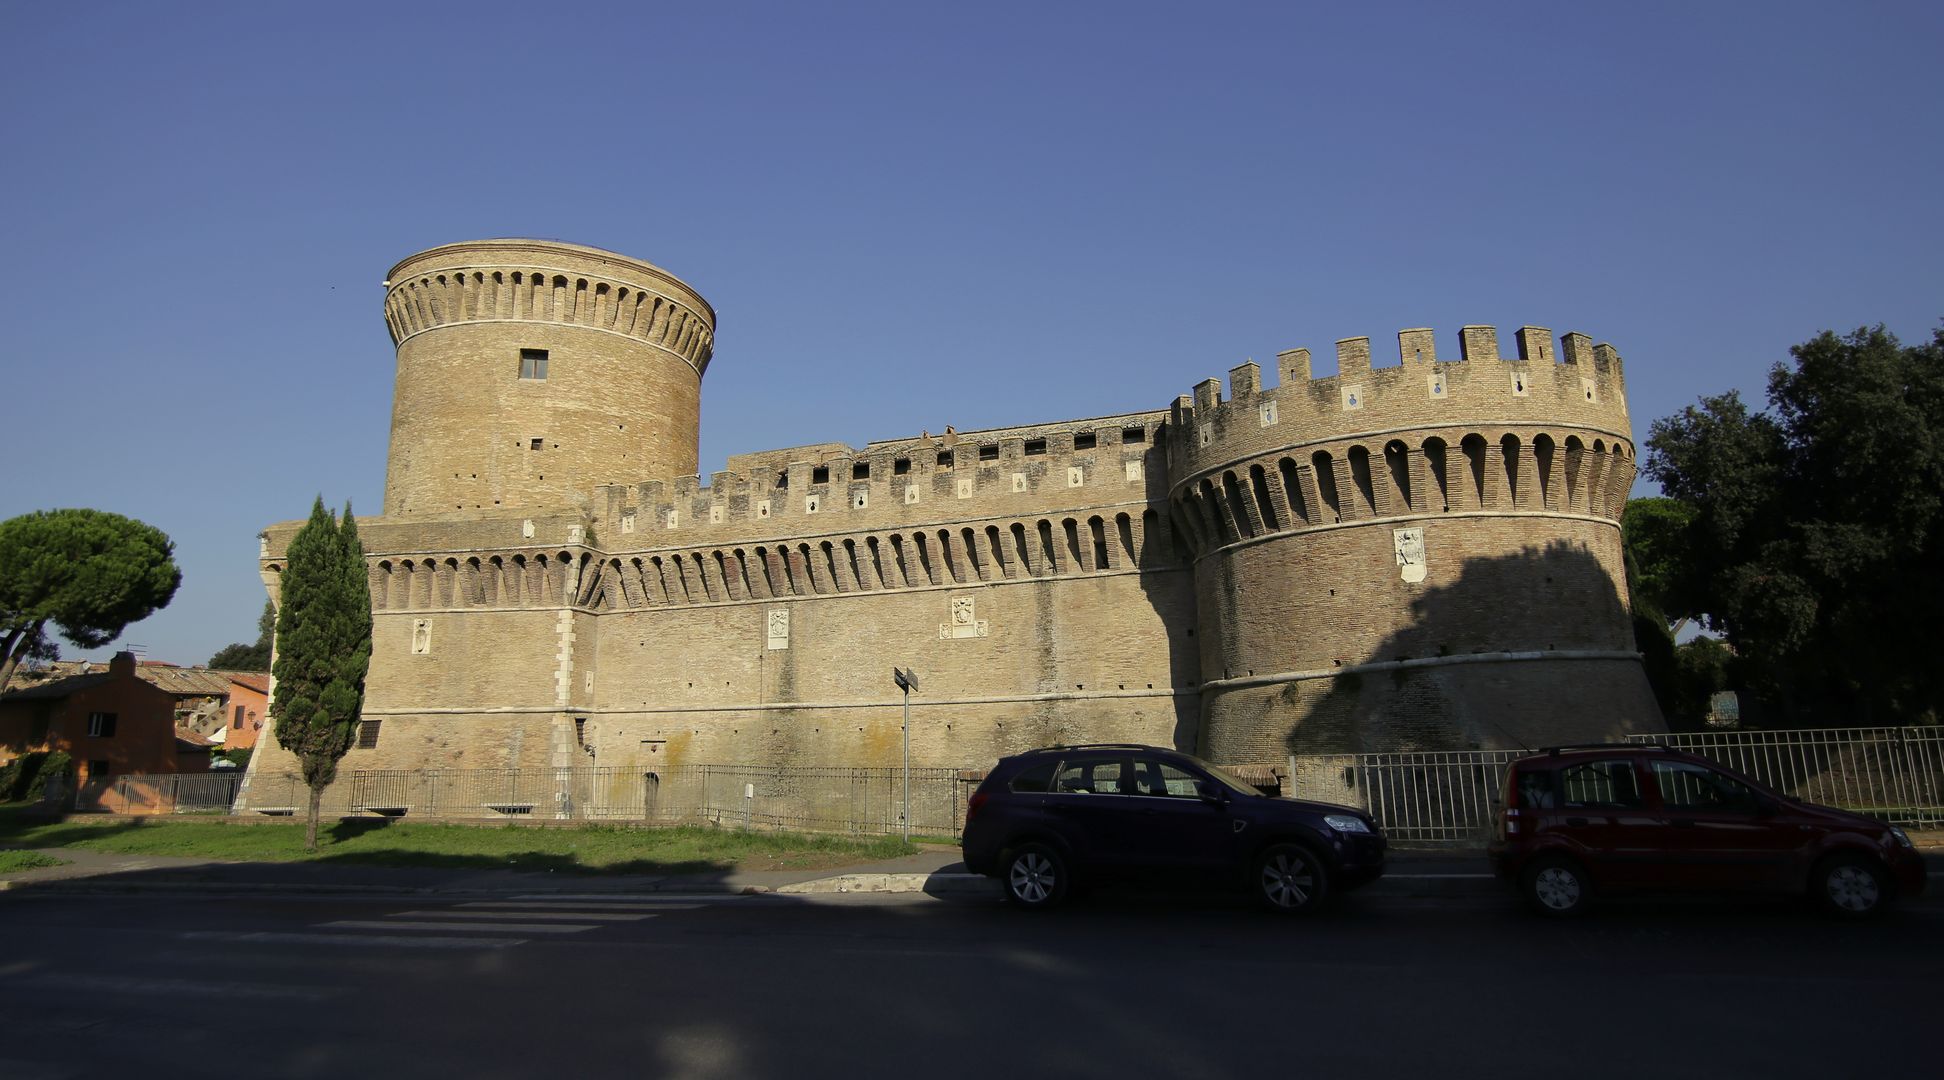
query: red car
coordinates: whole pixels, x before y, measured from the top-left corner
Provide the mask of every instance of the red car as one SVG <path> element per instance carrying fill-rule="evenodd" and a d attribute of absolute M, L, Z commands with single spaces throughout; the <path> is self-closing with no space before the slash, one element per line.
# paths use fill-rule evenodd
<path fill-rule="evenodd" d="M 1641 891 L 1732 891 L 1805 895 L 1841 916 L 1874 915 L 1897 898 L 1920 896 L 1925 884 L 1925 866 L 1905 831 L 1860 815 L 1802 802 L 1776 793 L 1705 758 L 1649 744 L 1555 747 L 1509 764 L 1495 837 L 1487 849 L 1498 877 L 1516 884 L 1535 910 L 1552 916 L 1581 911 L 1597 893 Z"/>

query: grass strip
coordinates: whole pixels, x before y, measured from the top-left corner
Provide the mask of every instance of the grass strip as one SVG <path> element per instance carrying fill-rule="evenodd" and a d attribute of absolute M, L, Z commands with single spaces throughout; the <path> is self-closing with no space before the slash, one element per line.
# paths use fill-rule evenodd
<path fill-rule="evenodd" d="M 0 850 L 0 875 L 33 869 L 53 866 L 64 865 L 67 861 L 33 851 L 12 851 Z"/>
<path fill-rule="evenodd" d="M 479 826 L 354 819 L 322 823 L 317 854 L 304 852 L 302 822 L 247 824 L 162 818 L 146 819 L 38 821 L 10 809 L 0 809 L 0 843 L 25 847 L 70 848 L 113 854 L 168 856 L 231 861 L 339 861 L 379 865 L 605 873 L 709 873 L 729 870 L 820 869 L 899 857 L 917 850 L 895 837 L 855 839 L 817 834 L 750 832 L 695 826 L 636 828 L 594 825 L 581 827 Z"/>

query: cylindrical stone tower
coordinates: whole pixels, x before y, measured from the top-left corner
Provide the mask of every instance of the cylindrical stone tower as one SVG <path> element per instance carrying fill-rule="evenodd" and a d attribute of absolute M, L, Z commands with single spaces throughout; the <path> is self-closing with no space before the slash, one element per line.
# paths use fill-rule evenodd
<path fill-rule="evenodd" d="M 1522 328 L 1515 358 L 1501 357 L 1492 327 L 1466 327 L 1459 362 L 1439 362 L 1428 330 L 1400 333 L 1401 364 L 1372 368 L 1368 338 L 1338 342 L 1338 375 L 1312 380 L 1306 349 L 1281 354 L 1281 386 L 1264 390 L 1253 363 L 1233 370 L 1229 401 L 1213 379 L 1176 403 L 1170 449 L 1170 513 L 1195 552 L 1204 753 L 1220 761 L 1279 761 L 1287 754 L 1532 747 L 1664 729 L 1635 648 L 1628 611 L 1619 520 L 1635 470 L 1620 357 L 1580 334 L 1566 335 L 1559 358 L 1548 330 Z"/>
<path fill-rule="evenodd" d="M 443 245 L 405 258 L 386 277 L 385 317 L 397 349 L 397 372 L 383 514 L 402 518 L 566 508 L 589 499 L 595 486 L 621 478 L 692 475 L 697 469 L 701 379 L 710 358 L 715 316 L 710 304 L 684 282 L 652 264 L 597 249 L 552 241 L 503 239 Z"/>

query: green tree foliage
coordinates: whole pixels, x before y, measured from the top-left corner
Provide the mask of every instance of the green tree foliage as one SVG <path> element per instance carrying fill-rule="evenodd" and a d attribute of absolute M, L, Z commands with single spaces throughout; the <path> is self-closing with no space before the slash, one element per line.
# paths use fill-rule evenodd
<path fill-rule="evenodd" d="M 112 513 L 82 508 L 32 512 L 0 523 L 0 691 L 4 689 L 22 658 L 52 658 L 53 648 L 47 632 L 50 627 L 79 648 L 97 648 L 115 639 L 129 623 L 139 621 L 171 601 L 182 577 L 172 558 L 173 544 L 163 532 L 144 523 Z"/>
<path fill-rule="evenodd" d="M 206 665 L 211 669 L 235 671 L 267 671 L 270 667 L 273 637 L 277 618 L 275 606 L 267 600 L 259 619 L 259 636 L 253 644 L 234 643 L 225 647 L 212 656 Z"/>
<path fill-rule="evenodd" d="M 311 794 L 306 835 L 306 849 L 314 852 L 322 792 L 336 777 L 337 763 L 355 742 L 371 648 L 372 625 L 366 564 L 349 503 L 339 523 L 318 498 L 308 521 L 293 537 L 287 550 L 276 627 L 279 648 L 273 671 L 277 686 L 270 708 L 277 743 L 297 756 L 302 774 Z"/>
<path fill-rule="evenodd" d="M 1923 345 L 1906 347 L 1880 325 L 1840 337 L 1828 332 L 1791 350 L 1794 362 L 1773 368 L 1768 387 L 1770 414 L 1751 413 L 1735 393 L 1709 398 L 1651 426 L 1646 474 L 1694 513 L 1685 531 L 1695 593 L 1688 602 L 1731 647 L 1739 675 L 1775 716 L 1796 724 L 1934 723 L 1944 711 L 1944 669 L 1932 655 L 1934 613 L 1944 606 L 1944 330 Z"/>
<path fill-rule="evenodd" d="M 1696 514 L 1693 506 L 1672 498 L 1650 497 L 1629 500 L 1622 518 L 1623 543 L 1630 562 L 1629 591 L 1637 608 L 1647 604 L 1665 621 L 1673 623 L 1672 632 L 1678 635 L 1684 623 L 1702 613 L 1696 602 L 1705 583 L 1695 578 L 1691 531 Z"/>

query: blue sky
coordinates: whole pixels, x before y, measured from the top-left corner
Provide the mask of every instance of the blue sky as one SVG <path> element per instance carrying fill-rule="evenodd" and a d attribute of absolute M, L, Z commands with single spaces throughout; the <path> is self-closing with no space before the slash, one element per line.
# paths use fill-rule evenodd
<path fill-rule="evenodd" d="M 313 494 L 375 512 L 382 490 L 394 361 L 380 313 L 382 274 L 405 254 L 458 239 L 538 235 L 608 248 L 666 266 L 713 302 L 721 322 L 703 396 L 702 471 L 741 451 L 1153 409 L 1245 359 L 1309 345 L 1326 373 L 1335 339 L 1368 334 L 1382 353 L 1402 327 L 1434 326 L 1447 356 L 1467 322 L 1584 331 L 1622 351 L 1639 440 L 1651 419 L 1733 386 L 1759 401 L 1767 367 L 1819 330 L 1882 322 L 1908 341 L 1927 337 L 1943 315 L 1944 123 L 1935 76 L 1944 8 L 1935 4 L 1022 4 L 472 4 L 10 4 L 0 8 L 1 295 L 8 297 L 0 386 L 6 438 L 0 517 L 56 506 L 95 506 L 148 520 L 174 537 L 186 581 L 171 607 L 126 632 L 153 657 L 191 663 L 255 632 L 259 528 L 306 513 Z"/>

